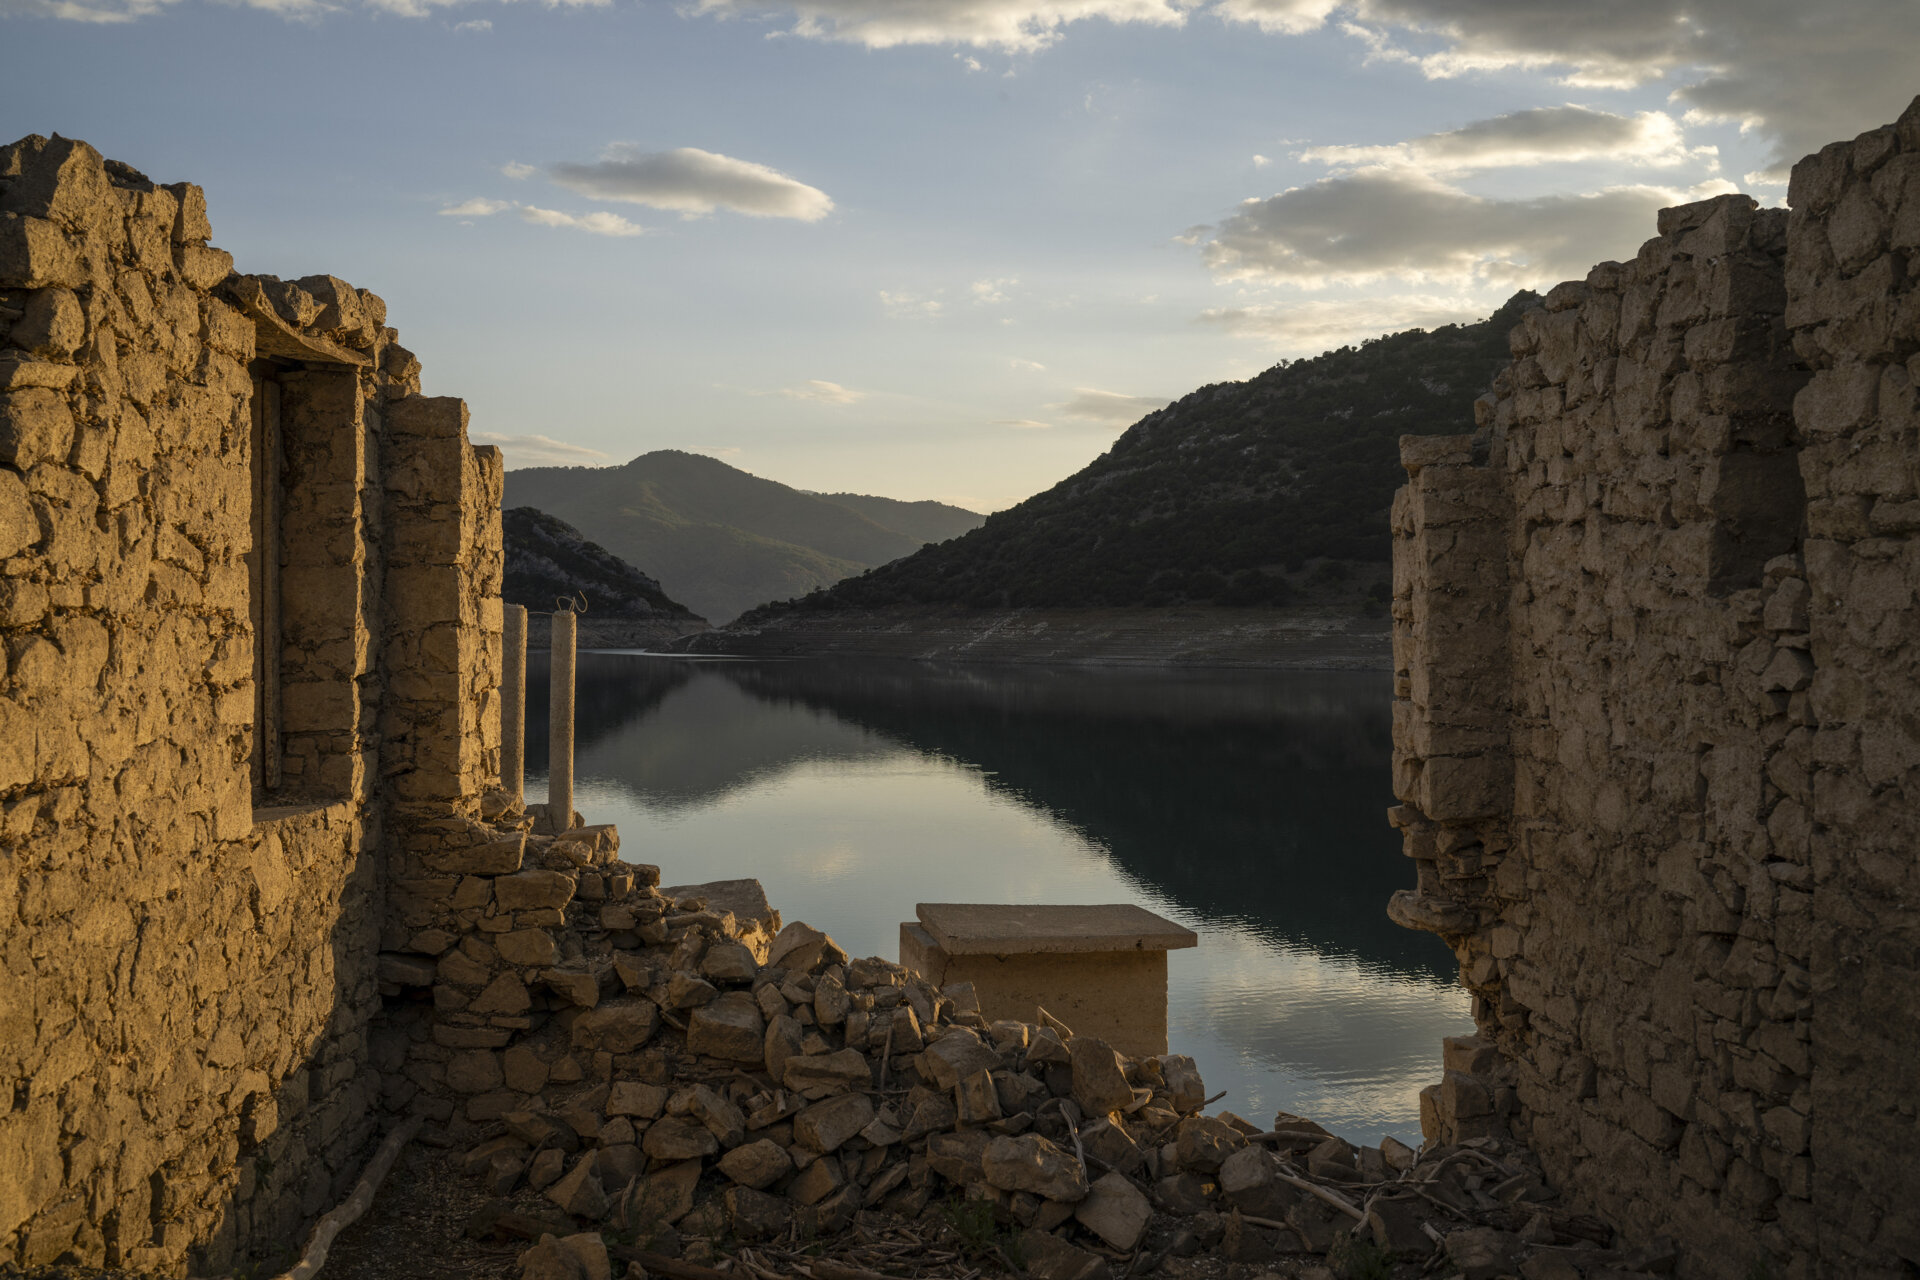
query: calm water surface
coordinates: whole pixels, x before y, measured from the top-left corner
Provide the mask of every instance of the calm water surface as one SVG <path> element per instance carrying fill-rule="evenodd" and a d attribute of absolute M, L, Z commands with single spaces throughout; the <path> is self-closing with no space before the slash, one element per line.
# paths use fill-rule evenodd
<path fill-rule="evenodd" d="M 1206 673 L 827 661 L 732 661 L 588 652 L 579 656 L 575 805 L 592 822 L 617 822 L 627 860 L 660 863 L 669 884 L 754 876 L 786 918 L 826 928 L 851 954 L 897 958 L 899 925 L 924 901 L 1137 902 L 1198 932 L 1198 948 L 1170 953 L 1170 1034 L 1174 1051 L 1193 1054 L 1220 1105 L 1264 1124 L 1278 1108 L 1310 1116 L 1355 1141 L 1418 1140 L 1417 1090 L 1437 1078 L 1439 1038 L 1472 1030 L 1450 953 L 1434 938 L 1397 929 L 1383 914 L 1387 896 L 1411 883 L 1411 870 L 1383 816 L 1390 798 L 1387 676 L 1379 673 Z M 546 761 L 545 654 L 529 654 L 529 766 Z M 545 776 L 529 768 L 529 798 L 544 794 Z"/>

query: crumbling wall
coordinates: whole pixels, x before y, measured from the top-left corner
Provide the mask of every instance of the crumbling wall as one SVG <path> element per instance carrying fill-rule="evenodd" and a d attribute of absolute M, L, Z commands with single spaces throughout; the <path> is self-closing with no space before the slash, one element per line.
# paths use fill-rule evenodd
<path fill-rule="evenodd" d="M 379 778 L 393 761 L 380 736 L 396 671 L 385 658 L 386 564 L 452 527 L 468 545 L 420 581 L 462 599 L 450 640 L 460 658 L 488 649 L 484 596 L 498 592 L 498 454 L 443 440 L 461 463 L 393 501 L 381 483 L 390 415 L 418 396 L 418 365 L 386 326 L 383 302 L 330 276 L 291 282 L 232 274 L 231 257 L 215 248 L 199 188 L 160 185 L 72 140 L 30 138 L 0 150 L 0 637 L 7 659 L 0 695 L 0 1261 L 48 1262 L 63 1254 L 165 1274 L 208 1273 L 284 1259 L 315 1216 L 345 1195 L 376 1132 L 381 1085 L 367 1046 L 381 1009 L 375 969 L 390 872 Z M 453 684 L 468 714 L 431 732 L 472 734 L 473 748 L 411 742 L 409 752 L 461 758 L 454 805 L 475 806 L 490 764 L 485 684 L 498 664 L 481 657 Z M 286 440 L 278 546 L 256 546 L 259 417 L 269 397 Z M 255 628 L 262 556 L 274 555 L 284 609 L 270 644 Z M 255 650 L 272 651 L 279 696 L 260 709 Z"/>
<path fill-rule="evenodd" d="M 1424 1098 L 1430 1134 L 1453 1139 L 1508 1126 L 1532 1145 L 1556 1182 L 1621 1225 L 1679 1239 L 1690 1275 L 1903 1275 L 1920 1262 L 1920 1176 L 1884 1135 L 1912 1128 L 1919 873 L 1907 774 L 1920 760 L 1920 694 L 1911 639 L 1920 568 L 1913 383 L 1920 305 L 1905 272 L 1920 233 L 1920 102 L 1899 124 L 1822 152 L 1796 169 L 1791 214 L 1734 196 L 1669 210 L 1637 257 L 1557 288 L 1512 333 L 1513 363 L 1480 406 L 1477 436 L 1404 443 L 1409 482 L 1396 501 L 1396 821 L 1419 878 L 1391 907 L 1400 922 L 1441 933 L 1459 953 L 1481 1037 L 1449 1045 L 1446 1075 Z"/>

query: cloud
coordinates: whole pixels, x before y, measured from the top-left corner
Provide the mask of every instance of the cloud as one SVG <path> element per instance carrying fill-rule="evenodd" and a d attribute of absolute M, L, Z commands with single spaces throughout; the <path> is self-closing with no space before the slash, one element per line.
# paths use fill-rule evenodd
<path fill-rule="evenodd" d="M 447 216 L 464 218 L 485 217 L 513 207 L 513 202 L 474 197 L 459 204 L 446 207 L 438 211 L 440 216 Z"/>
<path fill-rule="evenodd" d="M 1018 370 L 1034 372 L 1045 372 L 1046 366 L 1038 362 L 1022 358 L 1014 358 L 1009 361 L 1011 367 Z"/>
<path fill-rule="evenodd" d="M 934 319 L 944 312 L 944 303 L 937 298 L 923 296 L 908 292 L 880 290 L 878 296 L 888 317 L 894 319 Z"/>
<path fill-rule="evenodd" d="M 562 465 L 590 465 L 611 460 L 609 455 L 601 451 L 560 441 L 541 434 L 505 434 L 489 432 L 472 432 L 469 437 L 477 443 L 494 445 L 502 448 L 508 468 Z"/>
<path fill-rule="evenodd" d="M 1271 158 L 1262 154 L 1255 153 L 1252 157 L 1252 162 L 1255 168 L 1264 168 L 1272 163 Z"/>
<path fill-rule="evenodd" d="M 864 399 L 867 393 L 846 388 L 834 382 L 814 379 L 780 390 L 778 394 L 789 398 L 833 404 L 850 404 Z"/>
<path fill-rule="evenodd" d="M 484 19 L 474 19 L 453 24 L 452 30 L 456 32 L 470 32 L 483 33 L 492 31 L 492 24 L 490 20 Z"/>
<path fill-rule="evenodd" d="M 1135 396 L 1095 389 L 1077 388 L 1075 396 L 1063 403 L 1049 406 L 1069 417 L 1118 425 L 1129 425 L 1140 418 L 1169 404 L 1169 399 L 1143 396 Z"/>
<path fill-rule="evenodd" d="M 613 237 L 632 237 L 644 234 L 644 229 L 619 215 L 604 211 L 597 211 L 582 215 L 575 215 L 529 205 L 520 206 L 520 217 L 530 223 L 550 227 L 578 229 L 592 234 Z"/>
<path fill-rule="evenodd" d="M 1584 274 L 1595 260 L 1627 256 L 1652 232 L 1658 209 L 1732 190 L 1731 184 L 1713 182 L 1685 191 L 1639 185 L 1613 188 L 1589 195 L 1555 195 L 1507 199 L 1478 196 L 1411 170 L 1376 168 L 1331 177 L 1263 199 L 1250 199 L 1217 227 L 1202 251 L 1207 264 L 1221 280 L 1251 280 L 1316 288 L 1332 284 L 1363 284 L 1385 279 L 1446 283 L 1457 287 L 1545 285 Z"/>
<path fill-rule="evenodd" d="M 1220 328 L 1232 336 L 1257 339 L 1280 353 L 1317 353 L 1333 347 L 1412 328 L 1434 329 L 1449 324 L 1472 322 L 1485 316 L 1491 308 L 1470 298 L 1456 296 L 1400 295 L 1396 296 L 1329 300 L 1301 300 L 1278 305 L 1259 304 L 1240 307 L 1209 309 L 1198 317 L 1199 322 Z"/>
<path fill-rule="evenodd" d="M 1434 174 L 1458 174 L 1493 168 L 1537 165 L 1542 163 L 1603 160 L 1660 166 L 1716 161 L 1716 148 L 1686 146 L 1680 124 L 1665 112 L 1649 111 L 1628 117 L 1575 104 L 1524 110 L 1473 122 L 1461 128 L 1383 146 L 1323 146 L 1300 151 L 1298 159 L 1342 167 L 1403 165 Z"/>
<path fill-rule="evenodd" d="M 598 161 L 592 164 L 560 163 L 550 167 L 549 175 L 560 185 L 592 199 L 637 203 L 690 216 L 702 216 L 722 208 L 756 217 L 790 218 L 811 223 L 825 217 L 835 207 L 826 193 L 766 166 L 690 147 L 661 152 L 643 152 L 631 144 L 617 143 L 607 147 Z"/>
<path fill-rule="evenodd" d="M 1030 430 L 1039 430 L 1050 429 L 1050 423 L 1029 419 L 1002 419 L 993 421 L 992 425 L 999 425 L 1017 429 Z"/>
<path fill-rule="evenodd" d="M 500 173 L 510 179 L 517 181 L 525 180 L 538 172 L 537 166 L 516 162 L 509 162 L 500 166 Z"/>
<path fill-rule="evenodd" d="M 1070 24 L 1098 17 L 1114 23 L 1143 23 L 1177 27 L 1184 21 L 1190 0 L 696 0 L 690 11 L 700 16 L 760 18 L 792 16 L 786 35 L 856 44 L 875 49 L 920 44 L 957 44 L 1014 51 L 1031 51 L 1050 45 Z"/>
<path fill-rule="evenodd" d="M 1570 4 L 1563 0 L 1217 0 L 1211 12 L 1282 34 L 1314 30 L 1333 20 L 1369 45 L 1373 57 L 1412 65 L 1432 79 L 1519 68 L 1546 71 L 1573 85 L 1623 89 L 1672 77 L 1672 100 L 1695 121 L 1737 121 L 1769 140 L 1774 166 L 1790 164 L 1830 141 L 1847 138 L 1899 116 L 1914 92 L 1913 67 L 1920 62 L 1920 24 L 1914 23 L 1912 0 L 1833 0 L 1814 9 L 1801 0 L 1616 0 L 1604 4 Z"/>
<path fill-rule="evenodd" d="M 1019 281 L 1016 277 L 995 279 L 985 279 L 973 282 L 969 288 L 975 304 L 999 304 L 1008 301 L 1007 289 L 1018 285 Z"/>

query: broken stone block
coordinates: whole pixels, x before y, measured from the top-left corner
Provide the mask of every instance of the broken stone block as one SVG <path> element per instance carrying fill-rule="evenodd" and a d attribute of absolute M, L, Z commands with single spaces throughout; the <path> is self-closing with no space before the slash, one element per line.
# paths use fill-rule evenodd
<path fill-rule="evenodd" d="M 635 1081 L 622 1081 L 612 1082 L 607 1108 L 609 1115 L 654 1119 L 662 1115 L 669 1093 L 665 1088 Z"/>
<path fill-rule="evenodd" d="M 559 958 L 557 945 L 552 935 L 543 929 L 520 929 L 500 935 L 494 942 L 501 957 L 509 963 L 525 966 L 552 966 Z"/>
<path fill-rule="evenodd" d="M 722 995 L 713 1002 L 693 1011 L 688 1018 L 687 1046 L 690 1052 L 736 1062 L 759 1062 L 764 1060 L 766 1027 L 753 997 L 745 991 L 731 991 Z"/>
<path fill-rule="evenodd" d="M 720 1171 L 736 1183 L 755 1190 L 762 1190 L 787 1174 L 792 1168 L 792 1162 L 785 1148 L 767 1138 L 737 1147 L 723 1155 L 718 1164 Z"/>
<path fill-rule="evenodd" d="M 787 1058 L 781 1079 L 787 1088 L 802 1092 L 812 1099 L 851 1088 L 866 1088 L 872 1084 L 872 1070 L 865 1056 L 855 1049 L 844 1049 L 824 1054 L 804 1054 Z"/>
<path fill-rule="evenodd" d="M 701 972 L 713 982 L 724 984 L 744 984 L 752 982 L 759 970 L 751 949 L 740 942 L 726 941 L 710 946 L 701 961 Z"/>
<path fill-rule="evenodd" d="M 493 883 L 494 898 L 502 911 L 545 909 L 564 909 L 573 898 L 576 890 L 575 877 L 555 871 L 532 869 L 497 877 Z"/>
<path fill-rule="evenodd" d="M 667 1116 L 653 1122 L 648 1128 L 641 1144 L 647 1155 L 657 1160 L 675 1161 L 694 1160 L 715 1154 L 719 1149 L 719 1142 L 706 1127 L 679 1117 Z"/>
<path fill-rule="evenodd" d="M 645 997 L 627 996 L 615 999 L 576 1018 L 571 1029 L 572 1047 L 577 1050 L 600 1051 L 616 1054 L 632 1053 L 651 1039 L 658 1026 L 658 1009 Z"/>
<path fill-rule="evenodd" d="M 999 1054 L 969 1028 L 950 1027 L 921 1054 L 922 1070 L 936 1087 L 944 1091 L 952 1091 L 962 1079 L 984 1069 L 998 1068 L 1002 1065 Z"/>
<path fill-rule="evenodd" d="M 1137 1246 L 1151 1217 L 1152 1209 L 1146 1197 L 1124 1175 L 1110 1172 L 1094 1182 L 1075 1207 L 1074 1214 L 1080 1223 L 1114 1249 L 1128 1253 Z"/>
<path fill-rule="evenodd" d="M 1153 1185 L 1153 1202 L 1166 1213 L 1177 1216 L 1187 1217 L 1210 1210 L 1213 1206 L 1206 1195 L 1205 1186 L 1199 1178 L 1190 1173 L 1177 1173 L 1161 1179 Z"/>
<path fill-rule="evenodd" d="M 511 972 L 501 972 L 469 1006 L 470 1012 L 478 1014 L 494 1014 L 515 1015 L 524 1013 L 530 1008 L 531 998 L 526 988 L 517 975 Z"/>
<path fill-rule="evenodd" d="M 1076 1158 L 1041 1135 L 1029 1133 L 1015 1137 L 994 1137 L 985 1147 L 981 1157 L 981 1172 L 988 1184 L 1006 1191 L 1026 1191 L 1051 1201 L 1078 1202 L 1088 1194 L 1086 1174 Z"/>
<path fill-rule="evenodd" d="M 395 953 L 380 953 L 377 963 L 377 975 L 380 981 L 405 986 L 431 986 L 436 977 L 437 967 L 434 961 L 420 956 Z"/>
<path fill-rule="evenodd" d="M 722 1199 L 733 1234 L 744 1241 L 760 1241 L 779 1235 L 789 1225 L 790 1205 L 786 1199 L 743 1185 L 728 1188 L 723 1194 Z"/>
<path fill-rule="evenodd" d="M 517 1092 L 529 1094 L 537 1093 L 546 1086 L 549 1076 L 549 1069 L 529 1045 L 522 1044 L 512 1046 L 505 1051 L 503 1066 L 504 1081 L 507 1087 Z"/>
<path fill-rule="evenodd" d="M 873 1104 L 864 1094 L 845 1094 L 815 1104 L 800 1112 L 794 1119 L 794 1137 L 800 1145 L 819 1154 L 832 1153 L 875 1119 Z"/>
<path fill-rule="evenodd" d="M 986 1133 L 976 1130 L 967 1130 L 956 1133 L 935 1132 L 928 1138 L 926 1150 L 927 1167 L 953 1184 L 964 1186 L 984 1180 L 983 1158 L 989 1139 Z"/>
<path fill-rule="evenodd" d="M 565 1169 L 565 1154 L 557 1148 L 548 1148 L 537 1153 L 528 1165 L 527 1182 L 531 1189 L 538 1191 L 550 1186 L 560 1178 Z"/>
<path fill-rule="evenodd" d="M 1522 1248 L 1513 1234 L 1492 1228 L 1478 1227 L 1452 1231 L 1445 1236 L 1443 1244 L 1448 1259 L 1465 1280 L 1490 1280 L 1499 1275 L 1512 1273 Z"/>
<path fill-rule="evenodd" d="M 547 1197 L 566 1213 L 595 1220 L 603 1219 L 610 1206 L 595 1170 L 595 1153 L 589 1152 L 579 1157 L 570 1171 L 545 1191 Z"/>
<path fill-rule="evenodd" d="M 491 1050 L 475 1049 L 453 1055 L 446 1067 L 446 1082 L 448 1088 L 460 1093 L 481 1094 L 498 1088 L 503 1082 L 501 1066 L 497 1055 Z"/>
<path fill-rule="evenodd" d="M 694 1193 L 702 1171 L 700 1160 L 689 1160 L 662 1168 L 635 1182 L 618 1207 L 615 1225 L 644 1234 L 651 1234 L 661 1228 L 676 1223 L 692 1210 Z"/>
<path fill-rule="evenodd" d="M 845 1177 L 837 1161 L 829 1158 L 814 1161 L 796 1178 L 788 1190 L 791 1197 L 801 1205 L 813 1205 L 839 1190 L 845 1183 Z"/>
<path fill-rule="evenodd" d="M 718 997 L 719 991 L 713 984 L 689 972 L 679 971 L 672 974 L 668 981 L 666 1000 L 668 1007 L 678 1010 L 694 1009 L 707 1005 Z"/>
<path fill-rule="evenodd" d="M 845 963 L 848 956 L 826 934 L 803 923 L 797 921 L 788 924 L 776 935 L 768 951 L 767 967 L 784 969 L 791 973 L 810 972 L 824 964 Z"/>
<path fill-rule="evenodd" d="M 1205 1103 L 1206 1096 L 1204 1083 L 1192 1058 L 1185 1055 L 1163 1055 L 1158 1059 L 1164 1084 L 1175 1111 L 1183 1115 L 1197 1114 Z"/>
<path fill-rule="evenodd" d="M 1073 1097 L 1085 1114 L 1091 1117 L 1102 1116 L 1129 1106 L 1134 1098 L 1119 1055 L 1105 1040 L 1079 1035 L 1068 1046 L 1071 1061 Z"/>
<path fill-rule="evenodd" d="M 709 1086 L 702 1084 L 694 1087 L 689 1103 L 689 1113 L 706 1126 L 723 1148 L 731 1148 L 739 1145 L 744 1139 L 746 1125 L 745 1118 L 739 1107 Z"/>
<path fill-rule="evenodd" d="M 979 1125 L 1001 1118 L 1003 1114 L 992 1074 L 985 1068 L 961 1080 L 955 1089 L 956 1110 L 960 1124 Z"/>
<path fill-rule="evenodd" d="M 1196 1116 L 1183 1120 L 1175 1130 L 1176 1161 L 1180 1168 L 1205 1173 L 1216 1173 L 1228 1157 L 1247 1146 L 1246 1137 L 1230 1126 L 1210 1117 Z"/>
<path fill-rule="evenodd" d="M 788 1061 L 802 1052 L 803 1034 L 800 1024 L 788 1015 L 778 1015 L 769 1021 L 763 1042 L 762 1052 L 764 1065 L 770 1077 L 776 1081 L 784 1081 L 785 1068 Z"/>
<path fill-rule="evenodd" d="M 817 1024 L 823 1027 L 841 1026 L 846 1020 L 851 1008 L 849 995 L 840 979 L 831 972 L 822 976 L 816 984 L 814 996 L 813 1007 Z"/>

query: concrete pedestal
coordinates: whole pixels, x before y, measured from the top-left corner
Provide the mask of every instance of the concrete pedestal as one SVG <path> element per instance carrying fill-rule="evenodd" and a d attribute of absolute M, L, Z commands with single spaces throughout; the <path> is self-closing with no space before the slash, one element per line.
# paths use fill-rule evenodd
<path fill-rule="evenodd" d="M 917 921 L 901 924 L 900 963 L 938 985 L 966 981 L 974 983 L 985 1018 L 1036 1021 L 1040 1006 L 1077 1032 L 1105 1038 L 1119 1051 L 1135 1056 L 1167 1053 L 1167 950 L 1197 946 L 1195 933 L 1133 904 L 1080 905 L 916 904 Z"/>

